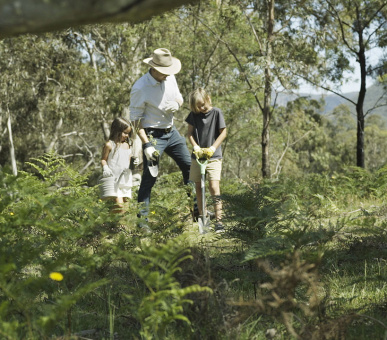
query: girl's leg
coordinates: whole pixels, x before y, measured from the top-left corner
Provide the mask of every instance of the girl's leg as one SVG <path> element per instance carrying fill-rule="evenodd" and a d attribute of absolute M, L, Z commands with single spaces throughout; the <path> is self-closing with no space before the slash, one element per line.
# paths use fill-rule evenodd
<path fill-rule="evenodd" d="M 212 197 L 214 201 L 214 205 L 215 217 L 217 222 L 220 222 L 222 218 L 222 202 L 220 198 L 220 181 L 218 180 L 209 180 L 209 190 Z"/>
<path fill-rule="evenodd" d="M 113 212 L 116 213 L 124 213 L 123 209 L 124 207 L 124 201 L 123 197 L 116 197 L 115 200 L 115 204 L 116 202 L 114 209 L 113 207 Z"/>

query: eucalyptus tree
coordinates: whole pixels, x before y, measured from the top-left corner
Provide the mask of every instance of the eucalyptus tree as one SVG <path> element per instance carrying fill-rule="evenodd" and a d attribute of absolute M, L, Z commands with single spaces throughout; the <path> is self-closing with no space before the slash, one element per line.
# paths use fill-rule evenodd
<path fill-rule="evenodd" d="M 260 140 L 262 149 L 261 156 L 261 172 L 263 177 L 271 178 L 271 167 L 277 162 L 271 159 L 270 142 L 270 127 L 276 104 L 276 94 L 284 90 L 291 90 L 298 87 L 296 73 L 308 74 L 308 68 L 314 66 L 318 57 L 313 45 L 308 42 L 309 37 L 305 37 L 304 32 L 300 26 L 301 18 L 305 13 L 306 1 L 298 1 L 292 4 L 287 1 L 261 0 L 249 1 L 237 0 L 221 1 L 218 10 L 220 14 L 233 12 L 234 27 L 225 34 L 220 33 L 218 26 L 209 21 L 201 20 L 202 24 L 207 28 L 214 38 L 226 46 L 227 52 L 234 60 L 234 67 L 237 71 L 239 79 L 244 82 L 244 92 L 253 98 L 257 107 L 256 115 L 262 114 L 262 120 Z"/>
<path fill-rule="evenodd" d="M 384 166 L 387 162 L 387 134 L 386 123 L 380 116 L 376 115 L 372 115 L 366 120 L 365 131 L 365 147 L 366 151 L 365 155 L 365 159 L 367 163 L 367 168 L 371 170 L 377 170 Z"/>
<path fill-rule="evenodd" d="M 71 29 L 59 32 L 40 35 L 25 35 L 0 41 L 0 52 L 2 56 L 0 63 L 2 74 L 0 81 L 1 115 L 1 134 L 6 135 L 6 123 L 13 122 L 13 132 L 14 148 L 12 149 L 11 139 L 5 144 L 2 139 L 0 149 L 2 164 L 7 163 L 9 151 L 15 149 L 17 162 L 21 163 L 44 152 L 54 151 L 62 156 L 78 163 L 83 171 L 92 165 L 99 167 L 99 159 L 102 142 L 108 138 L 110 123 L 114 117 L 124 115 L 129 102 L 129 93 L 132 84 L 139 74 L 141 61 L 146 54 L 146 39 L 147 32 L 145 23 L 134 26 L 127 24 L 120 25 L 108 25 L 86 26 L 77 30 Z"/>
<path fill-rule="evenodd" d="M 356 120 L 352 114 L 350 109 L 346 104 L 341 104 L 335 108 L 330 116 L 330 124 L 327 125 L 327 132 L 332 145 L 329 150 L 333 156 L 335 163 L 331 165 L 333 170 L 338 170 L 346 166 L 350 166 L 354 164 L 356 159 L 355 149 L 356 141 Z"/>
<path fill-rule="evenodd" d="M 146 43 L 146 27 L 142 23 L 135 26 L 124 24 L 110 25 L 97 25 L 69 30 L 67 38 L 69 44 L 82 52 L 82 69 L 86 70 L 83 80 L 78 78 L 79 83 L 84 85 L 78 90 L 85 97 L 82 107 L 76 120 L 84 125 L 84 133 L 88 136 L 89 152 L 90 156 L 84 169 L 93 164 L 98 166 L 100 160 L 95 156 L 99 156 L 103 141 L 108 139 L 110 124 L 115 117 L 127 114 L 125 109 L 128 105 L 130 88 L 140 73 L 140 66 Z"/>
<path fill-rule="evenodd" d="M 322 0 L 314 2 L 307 21 L 309 27 L 318 31 L 316 42 L 316 50 L 319 50 L 319 54 L 325 57 L 324 63 L 320 65 L 319 72 L 322 80 L 318 82 L 308 77 L 304 78 L 317 86 L 337 94 L 356 107 L 357 120 L 356 165 L 365 168 L 365 141 L 364 137 L 365 131 L 365 118 L 370 111 L 364 113 L 364 102 L 367 89 L 367 77 L 376 77 L 378 73 L 382 76 L 385 71 L 386 56 L 373 64 L 369 57 L 377 47 L 386 51 L 387 29 L 387 2 L 383 0 Z M 327 80 L 337 85 L 343 81 L 343 70 L 351 70 L 350 59 L 356 60 L 360 73 L 360 81 L 357 101 L 352 100 L 330 86 L 324 85 L 323 80 Z M 377 105 L 387 105 L 386 96 Z M 308 20 L 314 18 L 313 23 Z"/>
<path fill-rule="evenodd" d="M 318 173 L 329 170 L 332 163 L 332 156 L 330 150 L 333 141 L 330 144 L 328 130 L 326 128 L 327 123 L 326 118 L 321 115 L 324 103 L 303 97 L 301 97 L 287 103 L 286 107 L 281 107 L 277 108 L 273 123 L 273 135 L 277 141 L 277 145 L 272 152 L 279 154 L 273 177 L 279 177 L 281 173 L 288 174 Z"/>
<path fill-rule="evenodd" d="M 30 157 L 39 155 L 43 152 L 53 150 L 63 126 L 63 118 L 71 108 L 70 103 L 73 99 L 70 93 L 65 88 L 71 88 L 71 77 L 79 52 L 68 50 L 59 37 L 49 34 L 44 36 L 27 35 L 16 38 L 6 39 L 0 42 L 1 57 L 0 66 L 2 75 L 0 82 L 1 112 L 8 112 L 12 118 L 16 159 L 22 163 Z M 4 163 L 9 157 L 1 157 Z"/>

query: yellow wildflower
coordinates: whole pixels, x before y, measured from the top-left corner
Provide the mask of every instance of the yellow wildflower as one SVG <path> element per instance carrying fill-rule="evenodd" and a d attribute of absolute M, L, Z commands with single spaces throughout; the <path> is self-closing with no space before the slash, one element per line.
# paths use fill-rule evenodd
<path fill-rule="evenodd" d="M 9 213 L 11 214 L 9 215 L 14 216 L 14 213 L 12 212 Z"/>
<path fill-rule="evenodd" d="M 51 272 L 49 276 L 52 280 L 57 281 L 62 281 L 63 279 L 63 275 L 61 273 L 57 272 Z"/>

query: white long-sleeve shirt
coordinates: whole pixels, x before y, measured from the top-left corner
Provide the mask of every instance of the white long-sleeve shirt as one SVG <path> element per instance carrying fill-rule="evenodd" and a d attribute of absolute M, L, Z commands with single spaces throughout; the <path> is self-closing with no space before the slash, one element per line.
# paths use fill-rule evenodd
<path fill-rule="evenodd" d="M 144 128 L 168 128 L 173 126 L 173 114 L 165 112 L 164 110 L 168 101 L 178 101 L 183 102 L 183 98 L 180 92 L 174 75 L 169 75 L 164 81 L 159 82 L 153 78 L 149 72 L 148 72 L 136 81 L 131 90 L 130 109 L 130 116 L 132 121 L 141 120 L 142 126 Z"/>

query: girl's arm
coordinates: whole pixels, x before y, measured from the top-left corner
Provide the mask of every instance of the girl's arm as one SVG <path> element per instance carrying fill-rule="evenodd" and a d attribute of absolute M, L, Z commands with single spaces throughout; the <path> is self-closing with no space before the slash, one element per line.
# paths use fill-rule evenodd
<path fill-rule="evenodd" d="M 131 160 L 133 156 L 133 150 L 134 152 L 133 147 L 133 141 L 131 146 L 129 143 L 129 148 L 131 151 L 129 155 L 129 167 L 130 169 L 131 161 Z"/>
<path fill-rule="evenodd" d="M 219 147 L 226 137 L 227 136 L 227 132 L 226 128 L 222 128 L 224 129 L 220 129 L 220 134 L 212 146 L 216 149 Z"/>
<path fill-rule="evenodd" d="M 109 141 L 107 142 L 106 142 L 103 148 L 101 160 L 101 164 L 103 168 L 104 165 L 107 165 L 107 161 L 108 157 L 109 154 L 112 149 L 111 143 Z"/>

